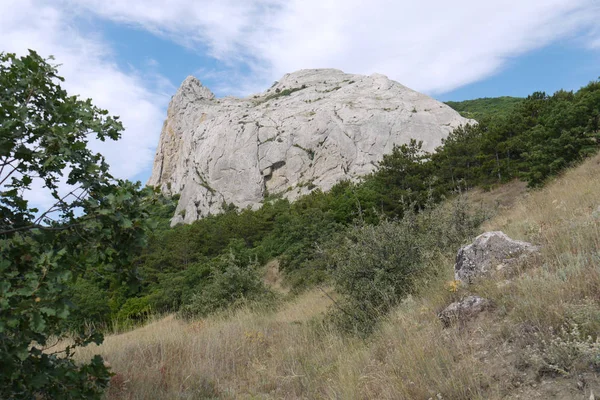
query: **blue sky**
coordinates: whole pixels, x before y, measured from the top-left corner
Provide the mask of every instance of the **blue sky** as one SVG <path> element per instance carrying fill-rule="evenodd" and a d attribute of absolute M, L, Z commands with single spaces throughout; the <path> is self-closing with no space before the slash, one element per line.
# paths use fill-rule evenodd
<path fill-rule="evenodd" d="M 95 149 L 106 155 L 115 176 L 144 181 L 148 178 L 169 99 L 186 76 L 195 75 L 218 96 L 243 95 L 264 90 L 285 73 L 304 68 L 338 68 L 350 73 L 381 73 L 407 86 L 443 101 L 507 95 L 524 96 L 539 89 L 550 93 L 561 88 L 576 90 L 600 75 L 600 1 L 594 0 L 458 0 L 451 2 L 440 0 L 278 0 L 0 0 L 0 51 L 23 53 L 30 47 L 45 56 L 55 55 L 68 92 L 92 98 L 96 104 L 123 118 L 126 129 L 119 143 L 90 143 Z"/>
<path fill-rule="evenodd" d="M 459 101 L 483 97 L 509 96 L 524 97 L 536 91 L 544 91 L 551 94 L 560 89 L 569 90 L 577 90 L 591 81 L 600 78 L 600 50 L 587 48 L 572 42 L 555 43 L 527 53 L 508 61 L 501 70 L 490 76 L 434 97 L 442 101 L 455 100 Z"/>

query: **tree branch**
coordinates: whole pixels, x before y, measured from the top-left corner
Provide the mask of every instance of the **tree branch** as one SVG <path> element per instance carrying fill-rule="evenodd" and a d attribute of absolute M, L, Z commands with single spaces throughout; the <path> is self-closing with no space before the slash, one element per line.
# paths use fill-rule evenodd
<path fill-rule="evenodd" d="M 42 214 L 34 221 L 34 225 L 39 225 L 43 220 L 46 216 L 52 212 L 61 210 L 57 207 L 61 204 L 66 205 L 65 201 L 69 196 L 73 195 L 76 199 L 81 200 L 82 196 L 87 192 L 86 188 L 81 194 L 77 195 L 74 193 L 78 190 L 83 188 L 80 186 L 71 191 L 61 198 L 58 199 L 58 201 Z"/>
<path fill-rule="evenodd" d="M 8 173 L 0 182 L 0 186 L 2 186 L 7 179 L 16 171 L 17 171 L 21 164 L 20 162 L 17 166 L 13 166 L 11 163 L 7 164 L 13 167 L 13 170 Z M 4 169 L 5 166 L 4 165 L 0 171 L 0 179 L 1 177 L 1 173 Z"/>
<path fill-rule="evenodd" d="M 34 224 L 17 228 L 15 228 L 3 231 L 0 231 L 0 235 L 4 235 L 28 230 L 37 229 L 49 231 L 60 231 L 83 225 L 80 223 L 74 223 L 58 227 L 50 227 L 37 224 Z"/>
<path fill-rule="evenodd" d="M 329 298 L 338 309 L 347 315 L 355 319 L 356 321 L 361 322 L 359 318 L 356 315 L 352 314 L 339 305 L 323 288 L 319 286 L 318 288 Z"/>

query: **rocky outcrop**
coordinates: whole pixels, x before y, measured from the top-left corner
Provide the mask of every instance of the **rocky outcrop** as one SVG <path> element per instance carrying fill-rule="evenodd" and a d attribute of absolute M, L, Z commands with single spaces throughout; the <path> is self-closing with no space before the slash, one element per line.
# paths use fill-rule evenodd
<path fill-rule="evenodd" d="M 470 244 L 459 249 L 456 259 L 455 268 L 455 279 L 465 283 L 470 283 L 476 278 L 487 275 L 493 270 L 500 270 L 525 260 L 526 258 L 539 252 L 539 248 L 530 243 L 511 239 L 505 233 L 498 231 L 487 232 L 479 236 Z"/>
<path fill-rule="evenodd" d="M 466 297 L 459 301 L 452 303 L 437 315 L 445 327 L 448 327 L 454 323 L 459 321 L 463 322 L 474 317 L 489 307 L 490 305 L 489 301 L 478 296 L 471 295 Z"/>
<path fill-rule="evenodd" d="M 423 141 L 424 150 L 433 151 L 453 129 L 469 121 L 444 104 L 378 74 L 367 76 L 346 74 L 338 70 L 302 70 L 285 76 L 265 92 L 245 98 L 217 98 L 194 77 L 187 78 L 171 100 L 156 153 L 150 184 L 169 194 L 180 194 L 180 200 L 173 223 L 190 222 L 207 215 L 221 212 L 223 205 L 232 203 L 240 208 L 257 207 L 268 194 L 279 194 L 292 200 L 317 188 L 327 190 L 340 180 L 353 179 L 372 172 L 384 154 L 391 152 L 394 145 L 408 142 L 412 138 Z"/>

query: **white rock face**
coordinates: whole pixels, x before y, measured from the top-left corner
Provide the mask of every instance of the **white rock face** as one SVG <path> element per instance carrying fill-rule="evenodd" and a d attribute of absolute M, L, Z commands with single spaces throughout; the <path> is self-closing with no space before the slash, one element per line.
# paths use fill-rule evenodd
<path fill-rule="evenodd" d="M 189 223 L 207 215 L 221 212 L 223 204 L 232 203 L 241 208 L 257 208 L 267 194 L 281 194 L 291 200 L 318 188 L 326 191 L 342 179 L 355 179 L 373 171 L 384 154 L 390 153 L 395 144 L 407 143 L 412 138 L 423 141 L 424 150 L 433 151 L 454 128 L 469 122 L 448 106 L 378 74 L 367 76 L 347 74 L 335 69 L 300 70 L 286 75 L 266 92 L 242 99 L 230 97 L 218 99 L 194 77 L 188 77 L 171 100 L 157 150 L 149 185 L 158 186 L 165 194 L 180 194 L 181 198 L 172 223 Z"/>

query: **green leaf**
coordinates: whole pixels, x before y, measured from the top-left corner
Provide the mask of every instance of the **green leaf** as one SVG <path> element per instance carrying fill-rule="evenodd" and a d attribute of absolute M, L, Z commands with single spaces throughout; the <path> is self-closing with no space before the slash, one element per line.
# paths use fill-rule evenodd
<path fill-rule="evenodd" d="M 48 307 L 41 307 L 40 310 L 40 312 L 48 316 L 55 316 L 56 314 L 56 310 Z"/>
<path fill-rule="evenodd" d="M 23 347 L 16 350 L 15 354 L 19 360 L 24 361 L 29 357 L 29 351 L 28 347 Z"/>
<path fill-rule="evenodd" d="M 32 314 L 31 321 L 30 327 L 31 326 L 32 331 L 39 333 L 43 333 L 45 328 L 46 328 L 46 322 L 42 315 L 40 313 L 36 312 Z"/>

